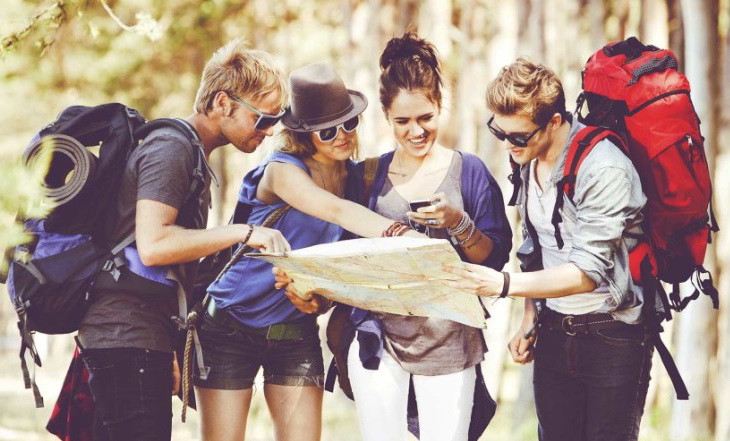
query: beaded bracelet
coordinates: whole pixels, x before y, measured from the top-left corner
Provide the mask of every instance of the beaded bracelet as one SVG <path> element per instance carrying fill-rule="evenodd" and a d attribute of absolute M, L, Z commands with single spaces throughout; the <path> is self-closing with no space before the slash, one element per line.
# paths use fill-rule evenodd
<path fill-rule="evenodd" d="M 381 233 L 381 237 L 392 237 L 401 236 L 411 229 L 409 226 L 399 221 L 395 221 L 385 230 Z"/>
<path fill-rule="evenodd" d="M 452 228 L 447 228 L 447 233 L 452 236 L 457 236 L 462 234 L 467 231 L 471 220 L 466 212 L 462 212 L 462 215 L 456 227 Z"/>
<path fill-rule="evenodd" d="M 476 230 L 476 227 L 474 222 L 470 220 L 469 226 L 471 227 L 467 236 L 464 240 L 459 240 L 458 243 L 460 246 L 465 244 L 470 240 L 471 240 Z"/>

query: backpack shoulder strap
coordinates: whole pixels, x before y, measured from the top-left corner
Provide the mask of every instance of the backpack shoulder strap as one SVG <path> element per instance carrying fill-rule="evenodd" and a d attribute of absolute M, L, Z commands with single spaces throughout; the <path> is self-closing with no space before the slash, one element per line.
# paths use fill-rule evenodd
<path fill-rule="evenodd" d="M 515 206 L 520 189 L 522 185 L 522 181 L 521 174 L 522 168 L 509 154 L 509 158 L 511 170 L 510 176 L 509 174 L 508 179 L 513 185 L 513 191 L 510 199 L 507 206 Z"/>
<path fill-rule="evenodd" d="M 135 139 L 140 140 L 145 138 L 153 131 L 162 128 L 172 128 L 185 136 L 189 140 L 193 147 L 196 162 L 193 171 L 193 177 L 187 199 L 183 202 L 183 206 L 195 198 L 199 197 L 206 184 L 205 177 L 207 173 L 218 186 L 218 181 L 216 176 L 205 159 L 205 155 L 201 139 L 193 126 L 182 118 L 160 118 L 148 122 L 134 132 Z"/>
<path fill-rule="evenodd" d="M 136 130 L 134 134 L 136 139 L 140 140 L 143 139 L 153 131 L 162 128 L 171 128 L 176 130 L 182 134 L 194 144 L 200 145 L 201 141 L 195 129 L 188 123 L 182 119 L 174 118 L 159 118 L 148 122 Z"/>
<path fill-rule="evenodd" d="M 564 201 L 564 197 L 568 197 L 572 201 L 574 196 L 577 177 L 580 167 L 585 159 L 598 143 L 605 139 L 609 139 L 626 153 L 627 152 L 623 142 L 618 135 L 606 128 L 600 127 L 587 126 L 578 132 L 572 140 L 569 146 L 562 178 L 556 183 L 557 187 L 557 196 L 551 220 L 555 231 L 555 237 L 559 250 L 564 246 L 564 242 L 560 233 L 559 224 L 563 221 L 559 211 L 563 208 Z"/>
<path fill-rule="evenodd" d="M 369 205 L 370 195 L 375 178 L 377 170 L 379 163 L 379 157 L 371 157 L 364 160 L 364 165 L 363 196 L 362 204 L 367 207 Z"/>

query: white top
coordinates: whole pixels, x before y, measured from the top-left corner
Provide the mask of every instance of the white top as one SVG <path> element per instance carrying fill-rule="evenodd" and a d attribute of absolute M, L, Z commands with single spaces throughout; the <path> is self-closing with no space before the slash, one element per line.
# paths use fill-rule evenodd
<path fill-rule="evenodd" d="M 549 185 L 541 191 L 536 182 L 535 165 L 534 161 L 530 168 L 531 175 L 529 180 L 528 189 L 529 193 L 527 207 L 529 218 L 536 231 L 542 251 L 543 267 L 548 268 L 569 262 L 569 256 L 572 246 L 572 233 L 575 221 L 567 216 L 561 211 L 563 220 L 560 224 L 560 230 L 564 244 L 563 248 L 559 249 L 556 242 L 554 228 L 551 222 L 557 195 L 557 189 L 555 185 Z M 607 283 L 603 282 L 593 292 L 575 294 L 563 297 L 547 299 L 547 306 L 554 311 L 565 314 L 582 314 L 608 311 L 610 306 L 606 303 L 612 299 Z M 565 204 L 570 203 L 566 197 Z"/>

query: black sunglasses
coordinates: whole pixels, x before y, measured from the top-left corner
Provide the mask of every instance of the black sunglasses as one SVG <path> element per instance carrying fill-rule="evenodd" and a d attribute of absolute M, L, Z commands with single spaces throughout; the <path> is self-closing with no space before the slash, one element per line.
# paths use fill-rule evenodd
<path fill-rule="evenodd" d="M 359 118 L 360 117 L 356 116 L 338 125 L 316 131 L 317 135 L 321 142 L 329 142 L 333 140 L 337 137 L 338 131 L 341 127 L 346 133 L 350 133 L 356 129 L 359 123 Z"/>
<path fill-rule="evenodd" d="M 241 99 L 232 94 L 228 94 L 230 98 L 239 103 L 242 104 L 252 111 L 258 115 L 258 119 L 254 125 L 254 128 L 259 131 L 265 131 L 277 124 L 281 119 L 286 111 L 283 110 L 277 115 L 266 114 L 260 111 L 253 106 Z"/>
<path fill-rule="evenodd" d="M 526 147 L 530 139 L 538 132 L 542 130 L 546 127 L 549 122 L 539 127 L 533 131 L 529 134 L 525 135 L 517 135 L 506 133 L 503 131 L 492 126 L 492 123 L 495 117 L 493 114 L 487 123 L 488 128 L 489 128 L 493 135 L 501 141 L 508 140 L 513 146 L 522 148 Z"/>

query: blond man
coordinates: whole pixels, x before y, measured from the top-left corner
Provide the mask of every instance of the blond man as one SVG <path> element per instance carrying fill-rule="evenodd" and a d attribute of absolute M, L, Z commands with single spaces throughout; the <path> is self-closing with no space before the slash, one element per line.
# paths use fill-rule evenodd
<path fill-rule="evenodd" d="M 517 196 L 517 206 L 523 220 L 524 242 L 518 253 L 524 273 L 505 274 L 483 267 L 470 265 L 454 270 L 461 277 L 456 286 L 484 296 L 514 296 L 526 298 L 522 324 L 508 346 L 514 361 L 523 365 L 534 360 L 534 389 L 540 441 L 581 441 L 636 440 L 648 386 L 653 348 L 641 317 L 643 298 L 641 289 L 632 282 L 627 258 L 641 232 L 641 211 L 646 202 L 637 172 L 625 154 L 608 139 L 600 141 L 582 163 L 572 200 L 566 197 L 561 212 L 563 222 L 559 224 L 563 245 L 559 246 L 552 221 L 553 210 L 558 197 L 557 184 L 562 177 L 569 145 L 584 125 L 574 120 L 566 110 L 563 87 L 555 73 L 546 67 L 522 58 L 503 68 L 487 89 L 487 107 L 493 114 L 488 123 L 491 131 L 499 140 L 505 140 L 511 158 L 518 165 L 522 184 Z M 536 315 L 536 302 L 541 307 Z"/>
<path fill-rule="evenodd" d="M 118 289 L 99 289 L 94 294 L 94 301 L 79 330 L 79 339 L 85 361 L 90 372 L 90 382 L 95 408 L 93 440 L 163 440 L 171 438 L 171 390 L 176 389 L 177 371 L 173 361 L 173 341 L 176 324 L 169 318 L 178 314 L 176 296 L 155 296 L 121 285 Z M 165 266 L 172 268 L 180 275 L 180 284 L 189 292 L 193 284 L 198 259 L 240 242 L 271 252 L 287 251 L 290 245 L 277 230 L 236 224 L 205 230 L 210 192 L 210 175 L 205 177 L 205 185 L 200 198 L 188 198 L 200 149 L 183 134 L 171 128 L 161 128 L 151 132 L 129 158 L 121 181 L 114 239 L 119 240 L 134 232 L 137 240 L 130 250 L 145 268 Z M 206 159 L 214 149 L 229 143 L 244 153 L 253 152 L 266 136 L 271 136 L 288 98 L 286 79 L 267 53 L 248 49 L 242 41 L 234 40 L 216 51 L 205 68 L 195 102 L 193 115 L 180 120 L 200 144 Z"/>

